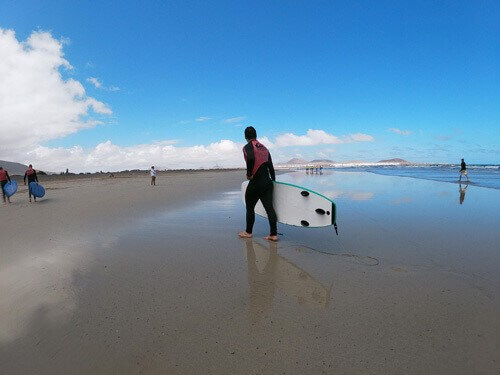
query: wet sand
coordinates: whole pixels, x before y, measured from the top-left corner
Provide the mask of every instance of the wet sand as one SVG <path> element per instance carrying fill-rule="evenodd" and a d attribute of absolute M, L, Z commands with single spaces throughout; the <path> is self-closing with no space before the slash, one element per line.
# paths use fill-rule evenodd
<path fill-rule="evenodd" d="M 456 185 L 363 173 L 334 173 L 321 176 L 283 175 L 278 178 L 305 185 L 334 197 L 338 206 L 339 237 L 334 236 L 332 229 L 305 229 L 280 226 L 281 241 L 273 245 L 259 238 L 267 234 L 266 220 L 257 218 L 254 240 L 239 240 L 235 234 L 244 227 L 243 207 L 239 193 L 244 171 L 207 172 L 161 174 L 156 187 L 149 187 L 149 177 L 58 179 L 46 182 L 47 197 L 30 206 L 23 191 L 13 197 L 13 205 L 1 206 L 0 247 L 0 362 L 3 374 L 218 373 L 386 373 L 495 374 L 500 372 L 500 305 L 498 300 L 500 285 L 499 223 L 500 191 L 470 186 L 463 200 Z"/>

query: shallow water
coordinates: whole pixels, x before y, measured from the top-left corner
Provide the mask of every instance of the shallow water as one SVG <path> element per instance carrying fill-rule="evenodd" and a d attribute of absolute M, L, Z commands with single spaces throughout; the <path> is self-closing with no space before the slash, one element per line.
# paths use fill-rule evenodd
<path fill-rule="evenodd" d="M 280 242 L 274 245 L 259 238 L 267 234 L 267 220 L 258 217 L 253 240 L 239 240 L 235 234 L 244 227 L 244 209 L 239 190 L 232 190 L 165 212 L 131 217 L 98 233 L 37 240 L 37 255 L 21 251 L 4 260 L 0 285 L 4 290 L 0 320 L 0 361 L 7 373 L 180 373 L 375 372 L 494 373 L 498 370 L 500 263 L 499 234 L 500 191 L 470 185 L 464 192 L 456 185 L 361 172 L 326 171 L 323 175 L 296 172 L 278 176 L 279 180 L 304 186 L 331 197 L 337 203 L 339 236 L 330 227 L 317 229 L 279 226 Z"/>
<path fill-rule="evenodd" d="M 459 179 L 459 175 L 460 166 L 450 165 L 436 165 L 434 166 L 385 166 L 366 168 L 367 171 L 378 174 L 394 176 L 407 177 L 453 183 L 460 183 Z M 468 165 L 467 170 L 471 185 L 500 189 L 500 165 Z M 462 175 L 462 182 L 466 182 L 467 178 Z"/>

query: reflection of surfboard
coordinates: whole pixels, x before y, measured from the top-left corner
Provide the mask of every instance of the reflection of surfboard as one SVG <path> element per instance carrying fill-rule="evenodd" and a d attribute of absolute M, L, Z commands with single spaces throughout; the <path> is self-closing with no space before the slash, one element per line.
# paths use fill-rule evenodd
<path fill-rule="evenodd" d="M 330 299 L 330 290 L 325 287 L 308 273 L 283 257 L 279 255 L 270 253 L 270 250 L 253 240 L 251 246 L 254 250 L 257 269 L 262 274 L 268 262 L 275 261 L 275 266 L 273 272 L 276 287 L 288 297 L 294 300 L 299 304 L 311 307 L 327 307 Z"/>
<path fill-rule="evenodd" d="M 30 182 L 29 184 L 29 188 L 31 192 L 36 198 L 40 198 L 44 196 L 45 194 L 45 190 L 42 185 L 39 184 L 35 182 Z"/>
<path fill-rule="evenodd" d="M 18 186 L 17 182 L 13 179 L 11 179 L 11 181 L 4 185 L 4 191 L 7 197 L 9 197 L 9 198 L 16 193 Z"/>
<path fill-rule="evenodd" d="M 321 194 L 306 188 L 291 184 L 280 182 L 274 182 L 273 201 L 273 205 L 280 223 L 296 226 L 313 227 L 320 227 L 334 225 L 336 230 L 336 207 L 334 202 Z M 267 217 L 265 210 L 260 200 L 255 207 L 255 212 L 261 216 Z M 242 194 L 243 202 L 245 202 L 245 193 L 248 185 L 248 181 L 242 182 Z"/>

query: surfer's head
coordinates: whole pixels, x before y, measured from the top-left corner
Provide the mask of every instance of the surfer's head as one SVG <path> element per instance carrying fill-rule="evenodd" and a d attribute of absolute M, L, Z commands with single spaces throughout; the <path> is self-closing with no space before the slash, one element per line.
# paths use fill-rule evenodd
<path fill-rule="evenodd" d="M 29 164 L 29 168 L 32 168 L 32 164 Z"/>
<path fill-rule="evenodd" d="M 154 166 L 151 166 L 151 169 L 154 169 Z"/>
<path fill-rule="evenodd" d="M 250 126 L 246 128 L 244 132 L 246 140 L 252 140 L 257 138 L 257 134 L 255 128 L 251 126 Z"/>

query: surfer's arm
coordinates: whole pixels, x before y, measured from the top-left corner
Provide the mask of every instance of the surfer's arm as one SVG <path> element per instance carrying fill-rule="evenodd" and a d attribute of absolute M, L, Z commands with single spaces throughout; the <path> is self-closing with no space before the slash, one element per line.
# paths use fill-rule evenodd
<path fill-rule="evenodd" d="M 27 173 L 26 171 L 23 179 L 24 181 L 24 185 L 26 185 L 26 181 Z"/>
<path fill-rule="evenodd" d="M 275 176 L 275 172 L 271 156 L 270 152 L 268 158 L 268 167 L 269 171 L 272 181 L 274 181 L 276 180 Z"/>
<path fill-rule="evenodd" d="M 255 161 L 255 158 L 254 151 L 252 146 L 249 142 L 244 148 L 247 170 L 247 179 L 251 179 Z"/>
<path fill-rule="evenodd" d="M 38 179 L 36 171 L 34 171 L 34 178 L 37 183 L 38 183 Z"/>
<path fill-rule="evenodd" d="M 9 182 L 11 182 L 10 176 L 9 175 L 7 171 L 6 172 L 6 176 Z"/>

